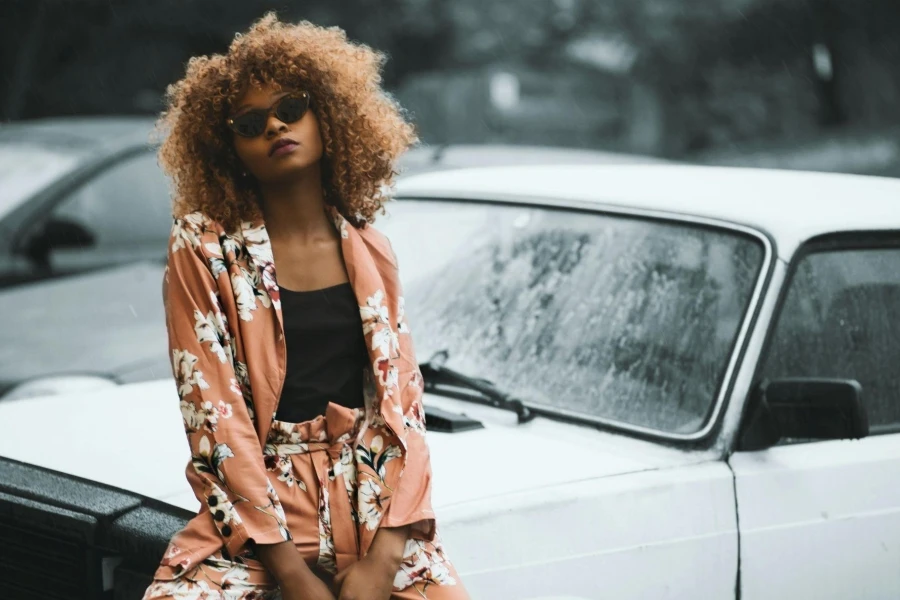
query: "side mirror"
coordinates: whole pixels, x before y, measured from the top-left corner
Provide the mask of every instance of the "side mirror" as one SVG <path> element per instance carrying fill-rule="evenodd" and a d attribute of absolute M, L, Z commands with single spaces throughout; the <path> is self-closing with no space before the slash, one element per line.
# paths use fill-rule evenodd
<path fill-rule="evenodd" d="M 65 219 L 51 218 L 28 240 L 24 249 L 27 256 L 37 264 L 49 267 L 49 257 L 52 250 L 70 248 L 81 248 L 93 246 L 96 240 L 94 234 L 84 226 L 76 222 Z"/>
<path fill-rule="evenodd" d="M 804 378 L 785 378 L 774 380 L 764 380 L 758 384 L 751 396 L 739 436 L 738 449 L 747 451 L 760 450 L 773 446 L 783 439 L 857 439 L 868 436 L 869 428 L 867 414 L 861 400 L 862 388 L 858 381 L 846 379 Z"/>

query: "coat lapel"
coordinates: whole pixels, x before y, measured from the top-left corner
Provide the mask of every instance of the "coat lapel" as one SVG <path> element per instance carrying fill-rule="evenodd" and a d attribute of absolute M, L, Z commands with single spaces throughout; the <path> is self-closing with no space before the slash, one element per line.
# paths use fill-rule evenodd
<path fill-rule="evenodd" d="M 329 206 L 327 210 L 331 221 L 340 235 L 342 254 L 348 277 L 359 307 L 375 392 L 372 404 L 367 402 L 368 422 L 379 416 L 398 437 L 403 430 L 401 403 L 399 397 L 397 360 L 399 356 L 397 332 L 391 325 L 392 315 L 396 319 L 397 300 L 395 290 L 386 288 L 381 269 L 390 267 L 373 258 L 369 244 L 360 230 L 353 226 L 335 209 Z M 254 287 L 268 298 L 275 317 L 272 324 L 275 329 L 273 334 L 278 344 L 276 353 L 277 365 L 267 365 L 265 380 L 268 386 L 264 393 L 254 392 L 254 401 L 257 417 L 257 427 L 261 442 L 264 443 L 276 411 L 286 371 L 283 316 L 271 243 L 263 218 L 242 223 L 241 232 L 255 280 Z"/>
<path fill-rule="evenodd" d="M 286 351 L 282 310 L 271 243 L 264 221 L 261 217 L 252 221 L 244 221 L 241 226 L 242 241 L 255 293 L 265 297 L 264 307 L 269 308 L 268 314 L 275 316 L 263 320 L 262 327 L 269 328 L 268 334 L 257 325 L 252 325 L 243 336 L 248 365 L 257 370 L 264 369 L 261 377 L 266 389 L 253 389 L 253 400 L 256 416 L 256 426 L 261 445 L 265 444 L 278 404 L 286 370 Z M 275 346 L 274 352 L 271 345 L 274 340 Z M 256 315 L 254 322 L 261 317 Z"/>
<path fill-rule="evenodd" d="M 383 273 L 394 266 L 377 259 L 371 250 L 369 242 L 362 231 L 350 225 L 338 211 L 331 209 L 335 224 L 341 235 L 343 257 L 348 276 L 359 306 L 363 331 L 366 341 L 375 393 L 372 406 L 367 406 L 369 420 L 378 415 L 397 436 L 403 431 L 401 403 L 399 397 L 399 374 L 397 362 L 399 358 L 398 331 L 390 324 L 397 319 L 398 298 L 394 289 L 387 285 Z"/>

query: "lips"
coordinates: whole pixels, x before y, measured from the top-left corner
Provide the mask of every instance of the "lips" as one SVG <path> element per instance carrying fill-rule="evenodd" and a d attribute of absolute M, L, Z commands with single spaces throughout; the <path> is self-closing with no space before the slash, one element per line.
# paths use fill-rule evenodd
<path fill-rule="evenodd" d="M 272 156 L 276 154 L 283 154 L 289 152 L 295 148 L 299 144 L 295 141 L 287 137 L 276 140 L 271 146 L 269 152 L 269 156 Z"/>

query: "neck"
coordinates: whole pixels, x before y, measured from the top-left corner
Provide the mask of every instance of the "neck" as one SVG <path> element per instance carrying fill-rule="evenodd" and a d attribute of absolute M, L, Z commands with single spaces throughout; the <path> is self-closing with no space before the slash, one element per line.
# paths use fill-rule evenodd
<path fill-rule="evenodd" d="M 300 176 L 284 182 L 261 185 L 262 209 L 270 239 L 287 240 L 303 243 L 325 236 L 331 237 L 335 234 L 334 227 L 325 211 L 325 203 L 319 164 L 317 162 Z"/>

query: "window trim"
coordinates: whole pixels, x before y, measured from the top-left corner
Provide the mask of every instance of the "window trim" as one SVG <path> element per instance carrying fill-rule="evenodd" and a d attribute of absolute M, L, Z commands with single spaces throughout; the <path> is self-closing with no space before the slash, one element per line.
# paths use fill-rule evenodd
<path fill-rule="evenodd" d="M 553 209 L 579 213 L 626 217 L 717 230 L 750 238 L 762 245 L 763 255 L 752 291 L 744 309 L 743 316 L 717 387 L 702 427 L 695 432 L 686 434 L 676 433 L 558 408 L 528 403 L 528 407 L 536 413 L 544 416 L 629 434 L 642 439 L 682 446 L 708 445 L 717 438 L 733 387 L 745 355 L 751 335 L 756 325 L 763 302 L 764 294 L 769 285 L 777 260 L 776 246 L 773 238 L 764 230 L 720 219 L 660 210 L 636 208 L 599 201 L 490 193 L 486 194 L 455 193 L 451 195 L 439 193 L 419 191 L 399 194 L 395 197 L 400 202 L 431 201 Z"/>
<path fill-rule="evenodd" d="M 787 266 L 787 270 L 778 295 L 754 369 L 749 393 L 743 408 L 738 431 L 741 431 L 744 426 L 752 393 L 760 383 L 765 362 L 767 358 L 783 313 L 785 305 L 797 271 L 801 262 L 810 255 L 821 253 L 854 250 L 900 249 L 900 230 L 854 230 L 828 233 L 816 236 L 805 241 L 795 252 Z M 900 433 L 900 423 L 893 425 L 870 426 L 870 436 Z"/>

